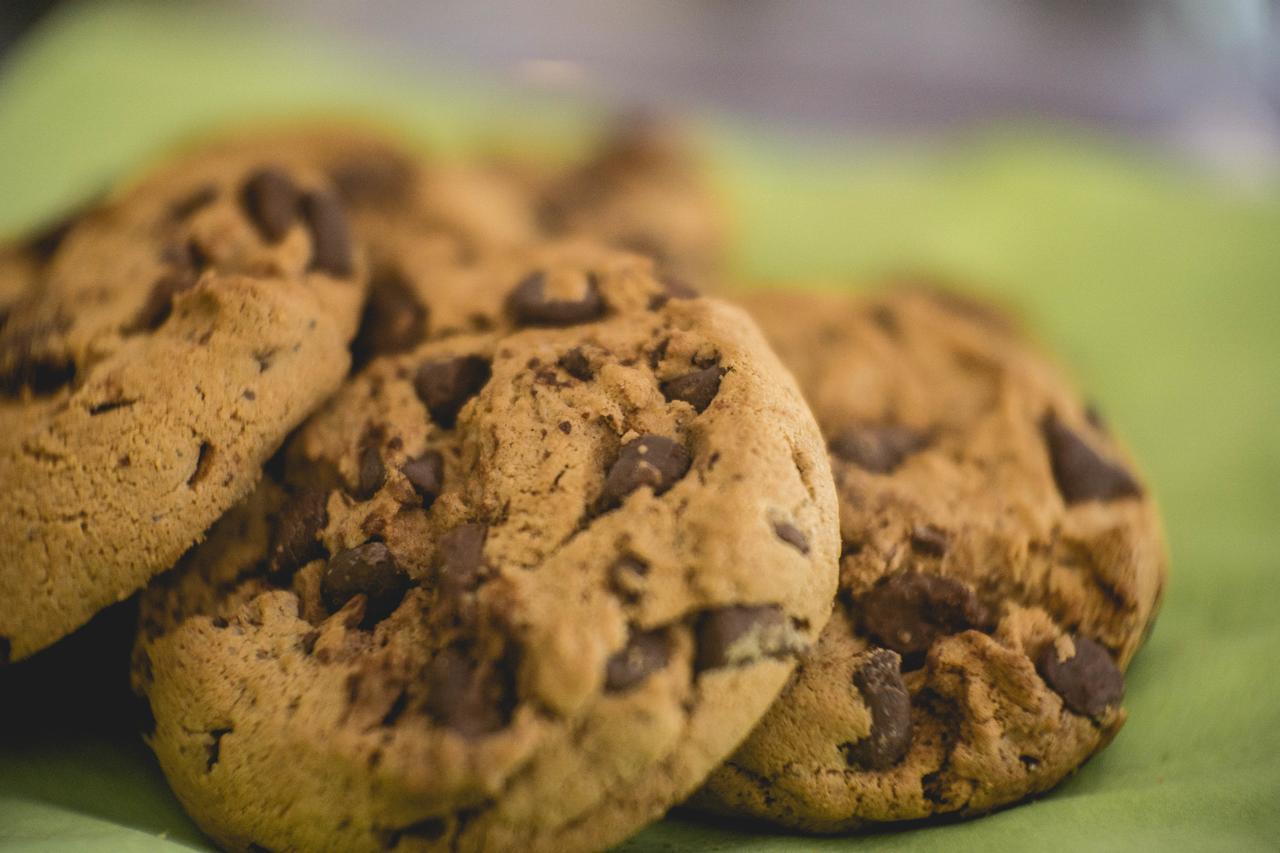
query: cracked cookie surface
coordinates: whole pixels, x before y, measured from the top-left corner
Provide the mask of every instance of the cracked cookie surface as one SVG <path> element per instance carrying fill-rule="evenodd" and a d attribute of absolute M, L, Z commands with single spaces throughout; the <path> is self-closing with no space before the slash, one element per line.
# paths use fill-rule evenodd
<path fill-rule="evenodd" d="M 148 739 L 179 798 L 205 831 L 229 849 L 599 849 L 618 842 L 687 796 L 753 727 L 830 614 L 838 550 L 835 498 L 823 441 L 793 382 L 740 310 L 709 299 L 673 295 L 643 258 L 573 244 L 541 247 L 476 265 L 457 286 L 425 291 L 423 343 L 373 360 L 291 439 L 260 487 L 144 595 L 133 670 L 135 688 L 148 699 L 156 724 Z"/>
<path fill-rule="evenodd" d="M 264 151 L 196 150 L 9 252 L 21 262 L 4 266 L 29 277 L 28 292 L 8 306 L 0 333 L 0 554 L 0 599 L 0 660 L 24 658 L 79 626 L 102 607 L 124 598 L 168 566 L 255 483 L 262 463 L 301 419 L 336 389 L 348 368 L 347 342 L 356 329 L 367 283 L 363 256 L 349 230 L 344 207 L 326 174 L 295 160 L 283 165 Z"/>
<path fill-rule="evenodd" d="M 1166 560 L 1157 509 L 1104 424 L 1002 314 L 982 304 L 941 291 L 905 289 L 874 298 L 837 293 L 756 293 L 743 300 L 799 382 L 827 439 L 840 505 L 842 544 L 840 592 L 835 613 L 814 649 L 803 657 L 787 689 L 746 742 L 693 799 L 696 806 L 721 813 L 750 815 L 799 829 L 825 833 L 949 813 L 978 814 L 1049 789 L 1110 741 L 1124 722 L 1122 674 L 1155 620 L 1165 580 Z"/>

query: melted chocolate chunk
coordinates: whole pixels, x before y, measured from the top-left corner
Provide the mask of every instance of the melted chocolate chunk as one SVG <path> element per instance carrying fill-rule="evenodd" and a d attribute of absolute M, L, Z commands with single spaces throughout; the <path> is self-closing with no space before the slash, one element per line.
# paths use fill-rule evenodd
<path fill-rule="evenodd" d="M 984 626 L 988 620 L 985 610 L 969 587 L 958 581 L 932 574 L 905 572 L 888 578 L 864 594 L 857 602 L 857 612 L 863 628 L 880 642 L 903 655 L 911 663 L 916 663 L 937 638 Z"/>
<path fill-rule="evenodd" d="M 849 427 L 839 432 L 831 442 L 831 450 L 838 457 L 873 473 L 886 474 L 896 469 L 910 455 L 924 448 L 928 443 L 928 438 L 924 434 L 905 426 L 886 424 L 887 425 Z"/>
<path fill-rule="evenodd" d="M 410 584 L 408 576 L 397 566 L 393 556 L 382 542 L 371 542 L 338 553 L 330 559 L 321 581 L 321 594 L 323 602 L 331 614 L 340 609 L 354 596 L 361 594 L 366 596 L 365 616 L 362 625 L 368 628 L 390 615 L 400 603 Z"/>
<path fill-rule="evenodd" d="M 1050 687 L 1062 697 L 1065 704 L 1075 713 L 1098 718 L 1110 707 L 1118 706 L 1125 693 L 1124 677 L 1105 648 L 1089 638 L 1077 634 L 1072 636 L 1075 652 L 1074 656 L 1064 661 L 1059 659 L 1057 648 L 1053 642 L 1047 645 L 1037 661 L 1037 669 Z"/>
<path fill-rule="evenodd" d="M 580 348 L 575 347 L 560 357 L 557 364 L 571 376 L 581 381 L 590 381 L 593 377 L 593 372 L 589 361 Z"/>
<path fill-rule="evenodd" d="M 809 545 L 807 539 L 799 529 L 792 525 L 786 522 L 779 522 L 774 524 L 774 530 L 779 539 L 794 547 L 803 554 L 809 554 Z"/>
<path fill-rule="evenodd" d="M 659 630 L 632 634 L 626 647 L 609 658 L 606 665 L 605 692 L 619 692 L 628 690 L 640 684 L 654 672 L 666 666 L 670 655 L 669 639 L 665 631 Z"/>
<path fill-rule="evenodd" d="M 366 445 L 361 449 L 359 457 L 358 480 L 354 496 L 363 501 L 371 499 L 386 481 L 386 470 L 381 455 L 376 437 L 371 437 Z"/>
<path fill-rule="evenodd" d="M 713 366 L 694 371 L 661 383 L 660 387 L 661 391 L 668 402 L 679 400 L 689 403 L 699 413 L 703 412 L 711 403 L 719 391 L 721 380 L 726 370 L 717 366 Z"/>
<path fill-rule="evenodd" d="M 483 388 L 490 376 L 490 366 L 486 360 L 477 356 L 466 356 L 456 358 L 427 361 L 420 365 L 414 378 L 414 386 L 418 396 L 427 408 L 433 420 L 443 428 L 450 429 L 454 426 L 458 412 L 466 402 Z"/>
<path fill-rule="evenodd" d="M 1108 501 L 1141 496 L 1142 490 L 1132 476 L 1122 467 L 1104 458 L 1094 450 L 1076 433 L 1059 420 L 1054 413 L 1048 412 L 1041 421 L 1041 429 L 1047 447 L 1054 479 L 1060 493 L 1067 505 L 1092 500 Z"/>
<path fill-rule="evenodd" d="M 354 271 L 354 255 L 350 231 L 345 212 L 339 199 L 335 194 L 323 191 L 309 193 L 302 199 L 301 210 L 312 239 L 312 255 L 309 268 L 340 278 L 350 277 Z"/>
<path fill-rule="evenodd" d="M 292 180 L 285 171 L 274 167 L 264 167 L 251 174 L 243 185 L 241 193 L 241 203 L 246 215 L 266 241 L 270 243 L 280 242 L 297 220 L 299 209 L 299 193 Z"/>
<path fill-rule="evenodd" d="M 365 306 L 357 335 L 352 344 L 353 370 L 363 366 L 375 357 L 408 351 L 422 341 L 427 330 L 428 310 L 418 300 L 411 285 L 397 269 L 388 268 L 379 271 L 370 282 L 370 294 Z"/>
<path fill-rule="evenodd" d="M 649 486 L 657 496 L 663 494 L 685 475 L 691 464 L 690 454 L 682 445 L 666 437 L 651 434 L 642 436 L 624 445 L 606 477 L 601 498 L 602 508 L 608 509 L 619 505 L 626 496 L 642 486 Z"/>
<path fill-rule="evenodd" d="M 585 276 L 581 294 L 578 298 L 564 299 L 549 295 L 546 291 L 546 275 L 541 272 L 536 272 L 521 281 L 508 297 L 507 306 L 509 312 L 517 323 L 525 325 L 548 326 L 568 326 L 592 321 L 603 315 L 605 308 L 595 276 L 589 274 Z"/>
<path fill-rule="evenodd" d="M 509 723 L 515 702 L 514 681 L 504 662 L 476 662 L 464 649 L 452 647 L 443 650 L 434 657 L 423 674 L 427 692 L 424 707 L 426 713 L 439 724 L 452 729 L 464 736 L 475 737 L 501 730 Z"/>
<path fill-rule="evenodd" d="M 443 484 L 443 456 L 437 451 L 426 451 L 421 456 L 403 463 L 400 469 L 422 500 L 423 508 L 430 507 L 441 492 Z"/>
<path fill-rule="evenodd" d="M 791 638 L 784 612 L 779 605 L 759 605 L 755 606 L 731 606 L 705 612 L 697 624 L 697 653 L 695 666 L 700 671 L 724 667 L 745 665 L 763 657 L 783 657 L 798 650 Z"/>
<path fill-rule="evenodd" d="M 194 240 L 183 243 L 168 244 L 161 252 L 161 258 L 171 268 L 154 283 L 143 305 L 124 331 L 131 333 L 154 330 L 160 327 L 172 312 L 173 300 L 177 295 L 194 287 L 210 259 Z"/>
<path fill-rule="evenodd" d="M 276 583 L 286 583 L 295 570 L 308 562 L 325 556 L 324 548 L 319 539 L 319 534 L 328 523 L 327 504 L 328 491 L 320 489 L 312 489 L 299 494 L 283 507 L 273 534 L 272 543 L 268 553 L 268 570 Z"/>
<path fill-rule="evenodd" d="M 218 194 L 217 188 L 212 184 L 199 187 L 171 204 L 168 211 L 169 217 L 173 222 L 181 222 L 188 219 L 197 212 L 215 201 Z"/>
<path fill-rule="evenodd" d="M 908 751 L 912 737 L 910 697 L 901 675 L 899 655 L 885 649 L 875 649 L 868 653 L 864 662 L 854 671 L 852 679 L 870 712 L 872 721 L 870 733 L 860 741 L 845 745 L 846 757 L 850 764 L 871 770 L 884 770 L 898 763 Z"/>

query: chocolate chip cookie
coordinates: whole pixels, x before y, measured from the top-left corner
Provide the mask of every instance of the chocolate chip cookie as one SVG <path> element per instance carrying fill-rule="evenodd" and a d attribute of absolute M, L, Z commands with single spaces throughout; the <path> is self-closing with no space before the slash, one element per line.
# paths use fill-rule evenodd
<path fill-rule="evenodd" d="M 423 324 L 395 330 L 416 345 L 382 351 L 287 443 L 258 490 L 214 526 L 211 536 L 145 592 L 132 673 L 156 720 L 148 739 L 180 800 L 205 831 L 228 849 L 600 850 L 625 837 L 689 794 L 758 721 L 830 614 L 838 551 L 835 496 L 821 436 L 792 381 L 741 309 L 690 295 L 657 278 L 648 259 L 578 244 L 545 246 L 475 265 L 464 279 L 423 291 Z"/>
<path fill-rule="evenodd" d="M 784 694 L 733 758 L 713 774 L 694 804 L 718 812 L 752 815 L 807 831 L 842 831 L 870 823 L 981 813 L 1051 788 L 1111 740 L 1125 720 L 1123 672 L 1152 626 L 1165 582 L 1166 560 L 1157 508 L 1105 424 L 1000 312 L 958 296 L 916 288 L 866 300 L 839 293 L 756 293 L 745 300 L 780 355 L 796 375 L 828 441 L 840 504 L 842 549 L 838 607 L 815 649 L 804 657 Z"/>
<path fill-rule="evenodd" d="M 355 332 L 367 286 L 366 263 L 350 232 L 343 203 L 326 173 L 294 161 L 285 166 L 262 153 L 212 149 L 192 153 L 26 243 L 20 275 L 35 277 L 28 294 L 10 305 L 0 331 L 0 524 L 0 659 L 25 657 L 80 625 L 100 608 L 123 598 L 168 566 L 221 514 L 250 491 L 266 458 L 301 419 L 334 391 L 348 370 L 347 342 Z"/>
<path fill-rule="evenodd" d="M 585 236 L 654 258 L 664 274 L 706 285 L 716 280 L 722 271 L 726 252 L 726 217 L 691 142 L 678 127 L 653 117 L 637 117 L 618 123 L 600 142 L 597 149 L 556 177 L 540 193 L 540 221 L 549 234 Z"/>

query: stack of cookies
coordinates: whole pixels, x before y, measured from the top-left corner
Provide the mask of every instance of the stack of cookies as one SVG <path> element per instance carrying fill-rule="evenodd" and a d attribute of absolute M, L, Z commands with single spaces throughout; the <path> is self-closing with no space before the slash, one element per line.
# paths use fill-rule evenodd
<path fill-rule="evenodd" d="M 140 594 L 131 681 L 150 711 L 143 732 L 183 807 L 226 850 L 598 850 L 623 840 L 676 805 L 821 833 L 948 814 L 977 815 L 1051 788 L 1111 740 L 1125 720 L 1123 673 L 1152 626 L 1164 586 L 1165 556 L 1157 509 L 1106 425 L 1001 311 L 918 281 L 859 295 L 794 287 L 722 299 L 723 221 L 696 163 L 665 128 L 635 126 L 569 167 L 437 162 L 370 131 L 330 127 L 236 135 L 190 150 L 46 231 L 0 250 L 0 664 L 31 657 L 115 602 Z"/>

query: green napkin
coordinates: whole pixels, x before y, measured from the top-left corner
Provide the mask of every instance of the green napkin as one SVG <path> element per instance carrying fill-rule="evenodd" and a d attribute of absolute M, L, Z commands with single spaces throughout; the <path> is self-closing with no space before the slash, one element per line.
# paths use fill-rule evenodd
<path fill-rule="evenodd" d="M 1172 581 L 1159 627 L 1129 673 L 1129 722 L 1113 746 L 1048 797 L 976 821 L 835 839 L 763 834 L 681 815 L 650 828 L 623 847 L 628 850 L 1256 849 L 1280 847 L 1280 643 L 1280 200 L 1276 187 L 1233 190 L 1201 181 L 1144 151 L 1122 150 L 1057 129 L 1002 129 L 916 149 L 851 150 L 833 143 L 802 142 L 719 119 L 702 126 L 719 180 L 737 213 L 736 270 L 749 277 L 858 277 L 889 269 L 936 269 L 971 281 L 1017 306 L 1065 360 L 1143 461 L 1147 479 L 1164 506 L 1173 558 Z M 0 74 L 0 233 L 31 225 L 95 189 L 170 141 L 226 121 L 332 112 L 379 117 L 416 133 L 438 149 L 463 150 L 495 136 L 524 151 L 564 151 L 590 116 L 574 105 L 437 74 L 410 78 L 317 34 L 301 34 L 201 6 L 119 1 L 72 7 L 51 19 Z M 147 750 L 116 724 L 125 700 L 118 660 L 102 652 L 127 648 L 128 610 L 113 610 L 82 635 L 0 682 L 0 848 L 21 850 L 160 850 L 209 847 L 176 803 Z"/>

